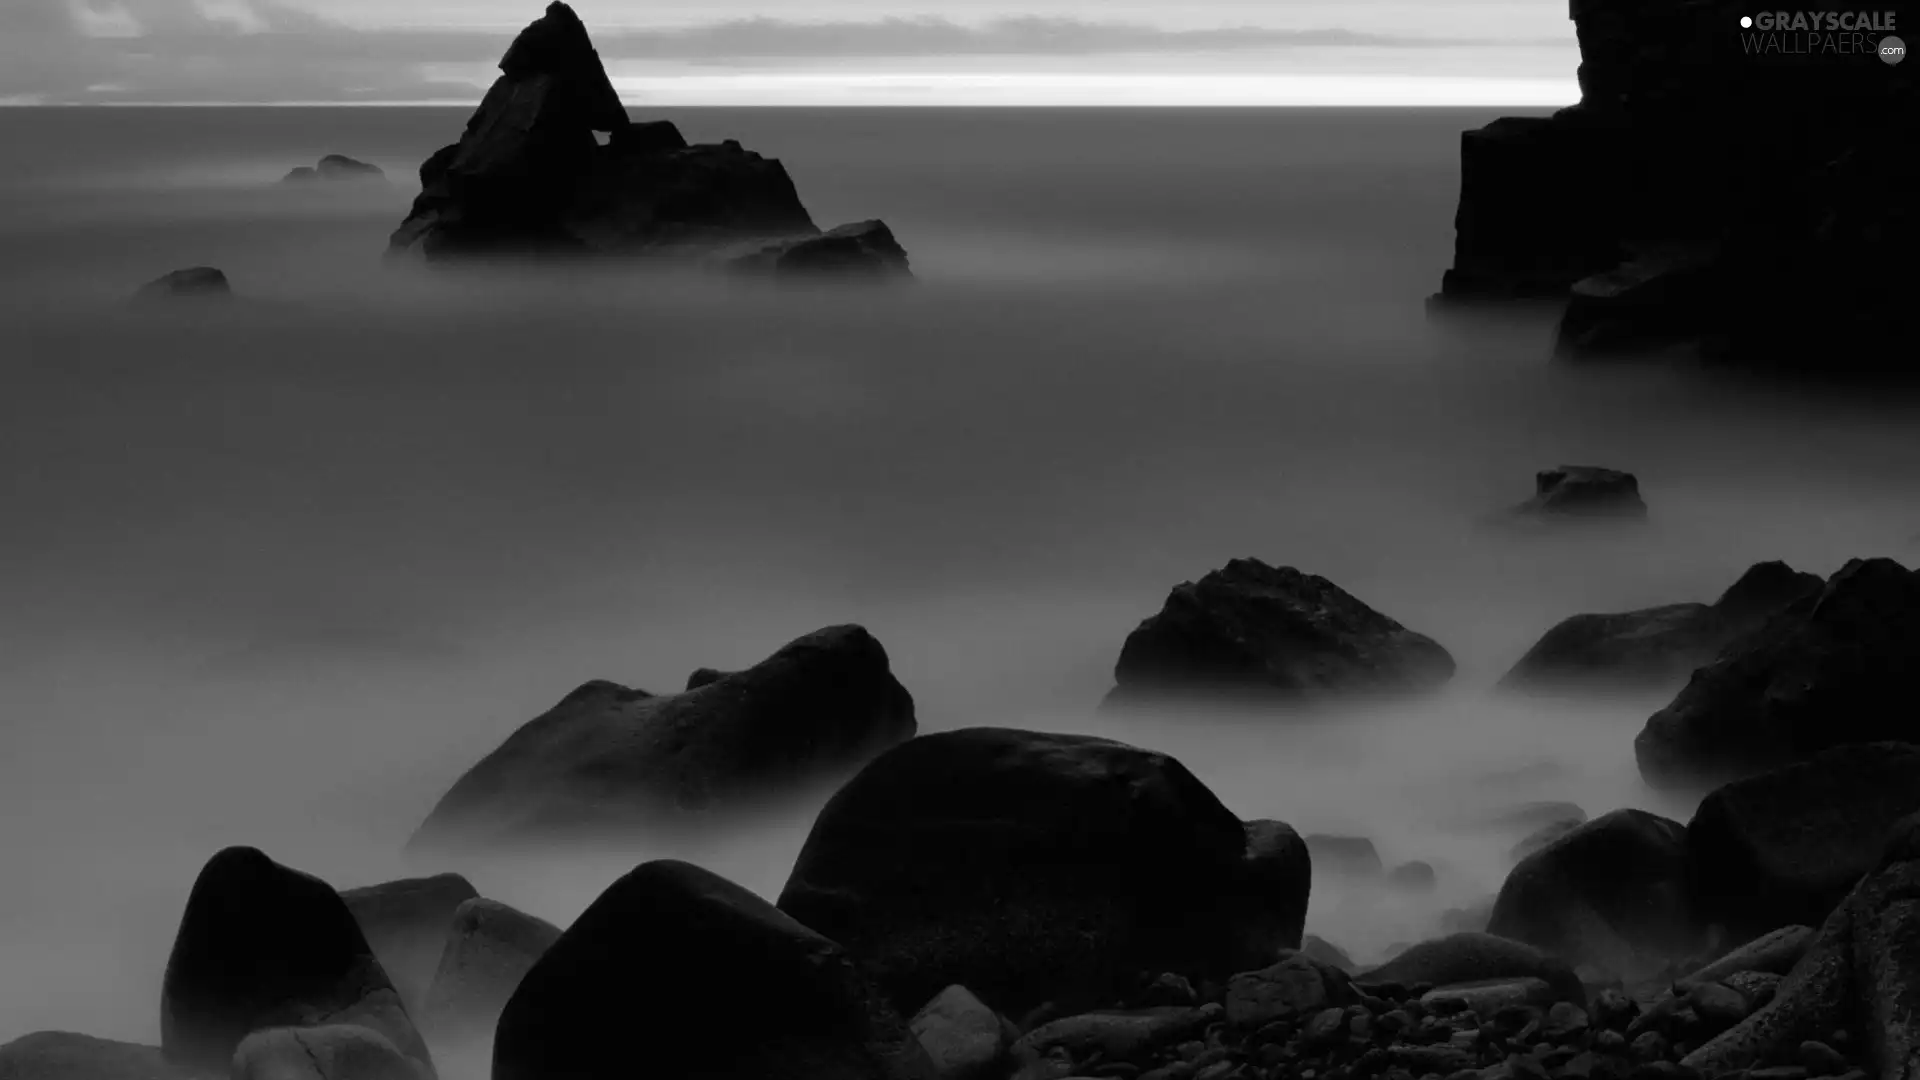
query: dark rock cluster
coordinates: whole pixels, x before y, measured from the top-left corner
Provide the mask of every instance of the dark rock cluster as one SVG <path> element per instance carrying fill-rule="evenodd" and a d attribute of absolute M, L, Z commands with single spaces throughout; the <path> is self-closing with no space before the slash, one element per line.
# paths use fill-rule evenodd
<path fill-rule="evenodd" d="M 422 192 L 390 242 L 389 255 L 416 251 L 431 260 L 494 255 L 650 255 L 699 257 L 742 272 L 891 278 L 908 274 L 907 255 L 884 224 L 872 220 L 823 232 L 814 224 L 783 165 L 730 141 L 692 146 L 669 121 L 631 122 L 581 21 L 570 7 L 556 1 L 514 41 L 499 64 L 501 72 L 457 142 L 436 153 L 420 168 Z"/>
<path fill-rule="evenodd" d="M 1743 365 L 1830 371 L 1842 364 L 1904 369 L 1903 312 L 1920 281 L 1909 253 L 1920 234 L 1920 99 L 1913 64 L 1886 64 L 1876 53 L 1881 34 L 1770 34 L 1739 22 L 1755 10 L 1733 0 L 1576 0 L 1570 11 L 1581 47 L 1581 103 L 1546 117 L 1508 117 L 1462 136 L 1456 255 L 1437 300 L 1566 298 L 1560 349 L 1583 355 L 1688 342 Z M 1915 16 L 1911 0 L 1891 0 L 1870 7 L 1905 31 Z M 1857 14 L 1854 6 L 1814 2 L 1795 11 Z"/>

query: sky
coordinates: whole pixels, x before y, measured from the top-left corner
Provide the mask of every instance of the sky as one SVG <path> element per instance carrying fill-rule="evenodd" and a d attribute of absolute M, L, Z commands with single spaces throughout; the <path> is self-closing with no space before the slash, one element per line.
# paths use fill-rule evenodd
<path fill-rule="evenodd" d="M 576 0 L 616 85 L 629 104 L 683 105 L 1564 105 L 1576 100 L 1577 50 L 1565 3 L 1545 0 L 788 0 Z M 0 104 L 472 104 L 496 74 L 493 65 L 519 28 L 541 14 L 542 0 L 0 0 Z"/>

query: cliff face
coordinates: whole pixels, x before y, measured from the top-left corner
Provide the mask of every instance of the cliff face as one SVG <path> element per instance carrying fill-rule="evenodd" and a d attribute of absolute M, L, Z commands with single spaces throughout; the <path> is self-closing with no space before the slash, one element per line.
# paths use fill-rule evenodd
<path fill-rule="evenodd" d="M 1758 13 L 1726 0 L 1572 0 L 1580 53 L 1581 103 L 1545 118 L 1505 118 L 1464 134 L 1455 262 L 1439 294 L 1445 300 L 1568 297 L 1560 344 L 1564 352 L 1591 353 L 1687 340 L 1744 364 L 1830 365 L 1839 358 L 1880 365 L 1903 338 L 1892 324 L 1916 292 L 1912 250 L 1920 192 L 1920 98 L 1914 83 L 1920 64 L 1883 62 L 1877 48 L 1886 31 L 1742 29 L 1740 19 Z M 1867 0 L 1868 10 L 1846 7 L 1845 16 L 1920 37 L 1920 4 L 1912 0 Z M 1844 13 L 1830 0 L 1800 10 Z"/>

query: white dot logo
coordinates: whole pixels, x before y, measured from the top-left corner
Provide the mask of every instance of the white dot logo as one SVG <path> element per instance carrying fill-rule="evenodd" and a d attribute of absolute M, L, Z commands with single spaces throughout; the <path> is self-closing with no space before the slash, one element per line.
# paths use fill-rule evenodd
<path fill-rule="evenodd" d="M 1740 19 L 1740 24 L 1742 28 L 1751 28 L 1753 24 L 1753 19 L 1748 16 L 1742 16 Z"/>

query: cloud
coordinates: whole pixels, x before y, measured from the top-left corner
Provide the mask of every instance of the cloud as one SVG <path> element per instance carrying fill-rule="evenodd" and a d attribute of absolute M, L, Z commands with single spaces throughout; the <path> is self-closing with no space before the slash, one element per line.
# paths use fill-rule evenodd
<path fill-rule="evenodd" d="M 278 0 L 0 0 L 0 97 L 74 101 L 258 102 L 473 99 L 480 83 L 447 78 L 442 72 L 457 69 L 483 82 L 512 34 L 464 29 L 355 29 Z M 972 25 L 931 17 L 855 22 L 803 22 L 758 17 L 669 30 L 618 30 L 596 33 L 596 44 L 609 65 L 657 63 L 748 68 L 842 61 L 992 57 L 1036 58 L 1239 53 L 1294 49 L 1442 49 L 1468 46 L 1541 45 L 1540 39 L 1464 39 L 1382 34 L 1339 29 L 1282 29 L 1255 27 L 1189 30 L 1063 18 L 1019 17 Z"/>

